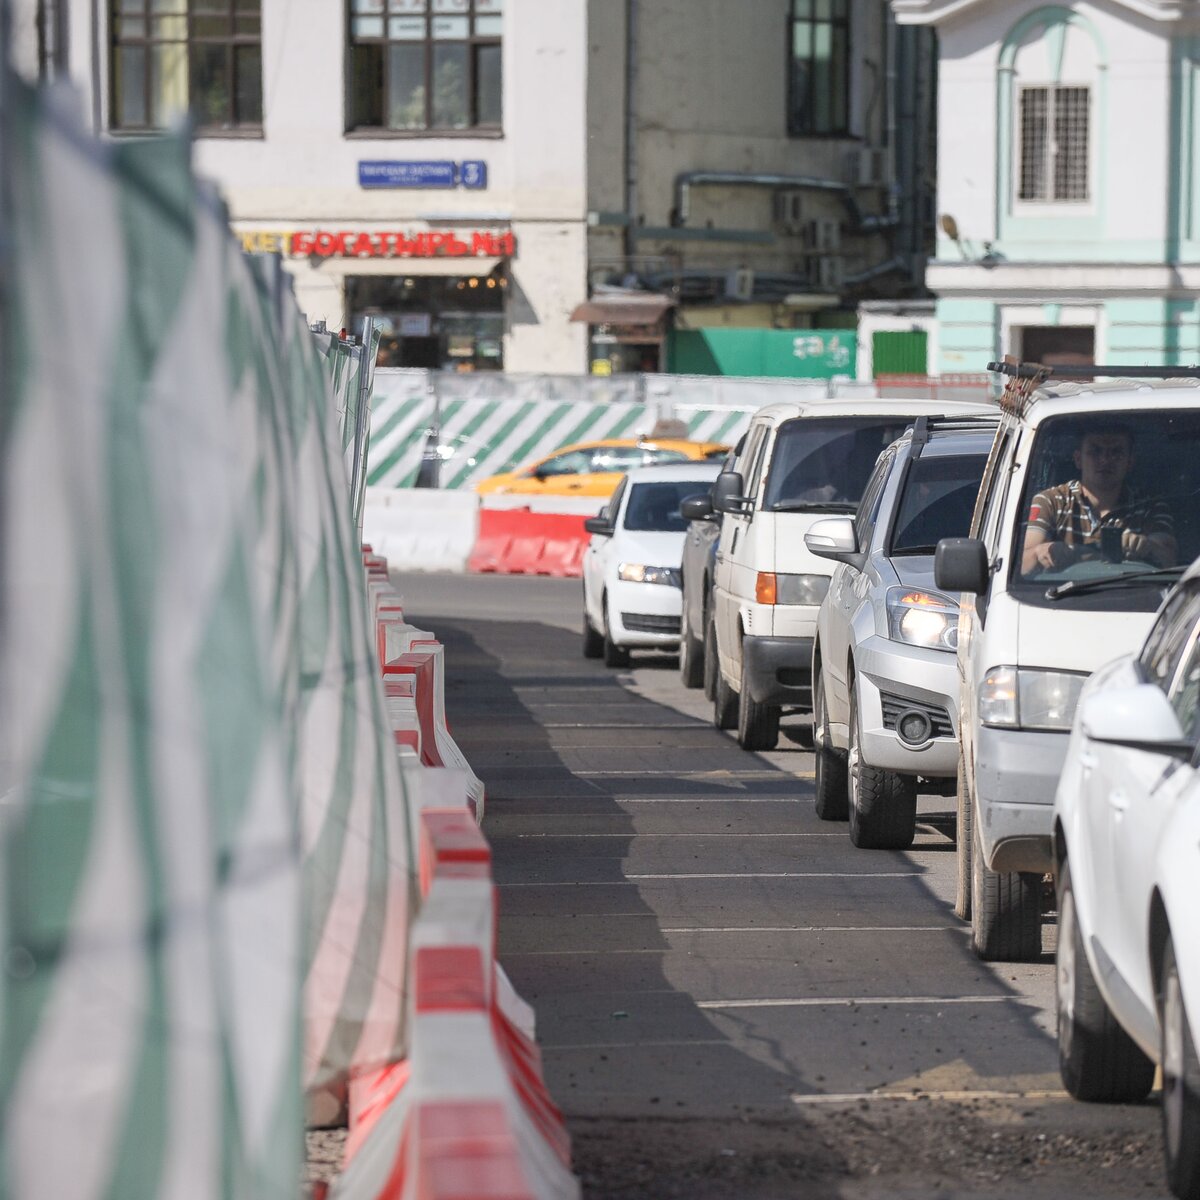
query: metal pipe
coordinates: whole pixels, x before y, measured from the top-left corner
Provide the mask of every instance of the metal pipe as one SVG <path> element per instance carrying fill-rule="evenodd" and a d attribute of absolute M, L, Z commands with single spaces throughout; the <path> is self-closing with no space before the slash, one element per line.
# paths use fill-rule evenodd
<path fill-rule="evenodd" d="M 639 49 L 638 26 L 638 0 L 626 0 L 624 171 L 625 175 L 625 204 L 626 222 L 623 233 L 626 269 L 635 252 L 635 231 L 638 219 L 638 123 L 637 116 L 638 94 L 638 59 Z"/>

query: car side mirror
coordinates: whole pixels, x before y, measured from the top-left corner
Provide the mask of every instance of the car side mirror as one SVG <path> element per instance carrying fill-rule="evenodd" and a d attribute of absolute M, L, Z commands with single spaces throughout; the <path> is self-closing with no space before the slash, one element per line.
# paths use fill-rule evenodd
<path fill-rule="evenodd" d="M 856 534 L 852 518 L 841 516 L 817 520 L 804 535 L 804 542 L 810 552 L 820 557 L 842 562 L 857 562 L 859 558 Z"/>
<path fill-rule="evenodd" d="M 585 519 L 583 524 L 586 532 L 599 536 L 612 536 L 614 532 L 614 524 L 604 516 L 594 516 Z"/>
<path fill-rule="evenodd" d="M 712 487 L 712 506 L 717 512 L 749 515 L 753 510 L 753 501 L 744 495 L 744 481 L 742 475 L 735 471 L 723 471 L 718 476 Z"/>
<path fill-rule="evenodd" d="M 990 574 L 986 548 L 982 540 L 975 538 L 944 538 L 939 541 L 935 550 L 934 573 L 936 586 L 945 591 L 981 594 L 987 591 Z"/>
<path fill-rule="evenodd" d="M 544 466 L 540 465 L 531 470 L 530 475 L 542 483 L 552 474 L 546 470 Z"/>
<path fill-rule="evenodd" d="M 1098 691 L 1086 697 L 1080 711 L 1080 724 L 1085 735 L 1093 741 L 1131 748 L 1183 760 L 1191 760 L 1195 747 L 1185 737 L 1176 713 L 1162 690 L 1154 684 L 1145 683 L 1129 687 Z"/>
<path fill-rule="evenodd" d="M 706 520 L 713 516 L 713 506 L 709 496 L 701 494 L 685 498 L 680 504 L 680 513 L 683 518 L 690 521 L 697 520 Z"/>

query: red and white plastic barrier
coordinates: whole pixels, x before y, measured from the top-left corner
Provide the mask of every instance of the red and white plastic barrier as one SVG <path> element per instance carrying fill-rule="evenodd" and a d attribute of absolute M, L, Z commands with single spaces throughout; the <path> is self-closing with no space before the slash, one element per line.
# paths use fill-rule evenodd
<path fill-rule="evenodd" d="M 580 1186 L 570 1170 L 570 1144 L 561 1115 L 544 1085 L 531 1008 L 517 994 L 496 959 L 496 894 L 491 872 L 491 851 L 478 825 L 483 813 L 483 791 L 445 724 L 443 649 L 433 636 L 405 624 L 396 594 L 381 585 L 371 591 L 389 714 L 392 721 L 418 861 L 421 908 L 410 935 L 408 969 L 409 1059 L 360 1074 L 349 1081 L 349 1129 L 345 1169 L 331 1192 L 337 1200 L 579 1200 Z M 386 562 L 364 555 L 364 562 L 374 579 L 386 579 Z"/>

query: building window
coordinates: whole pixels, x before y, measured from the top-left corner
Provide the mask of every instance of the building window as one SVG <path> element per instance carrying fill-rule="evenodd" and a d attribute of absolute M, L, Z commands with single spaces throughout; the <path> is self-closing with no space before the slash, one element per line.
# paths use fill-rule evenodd
<path fill-rule="evenodd" d="M 790 136 L 848 133 L 849 0 L 791 0 L 788 96 L 788 132 Z"/>
<path fill-rule="evenodd" d="M 1020 88 L 1019 97 L 1020 164 L 1017 199 L 1029 202 L 1086 202 L 1089 198 L 1089 134 L 1090 94 L 1087 86 L 1038 86 Z"/>
<path fill-rule="evenodd" d="M 198 131 L 257 130 L 262 127 L 261 28 L 261 0 L 112 0 L 112 128 L 132 131 L 161 129 L 173 118 L 189 112 Z"/>
<path fill-rule="evenodd" d="M 350 129 L 382 129 L 411 132 L 501 128 L 501 43 L 503 0 L 350 0 Z"/>

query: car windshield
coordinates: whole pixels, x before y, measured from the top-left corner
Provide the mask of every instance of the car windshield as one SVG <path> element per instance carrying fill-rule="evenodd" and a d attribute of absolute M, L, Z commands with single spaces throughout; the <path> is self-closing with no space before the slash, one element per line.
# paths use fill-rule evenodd
<path fill-rule="evenodd" d="M 903 433 L 910 421 L 898 416 L 883 417 L 811 418 L 789 421 L 780 426 L 772 456 L 763 504 L 765 509 L 778 511 L 801 510 L 854 512 L 880 452 Z"/>
<path fill-rule="evenodd" d="M 675 479 L 661 481 L 637 483 L 631 489 L 623 523 L 626 530 L 654 532 L 685 532 L 688 521 L 680 514 L 680 504 L 688 497 L 708 493 L 712 480 L 695 480 Z"/>
<path fill-rule="evenodd" d="M 939 539 L 947 537 L 964 537 L 968 535 L 973 510 L 987 458 L 985 454 L 948 456 L 924 456 L 910 461 L 893 523 L 888 553 L 892 555 L 915 554 L 933 554 Z"/>
<path fill-rule="evenodd" d="M 1049 418 L 1039 426 L 1030 453 L 1011 558 L 1010 583 L 1017 598 L 1029 603 L 1119 611 L 1154 611 L 1174 573 L 1200 555 L 1200 412 L 1136 409 Z"/>

